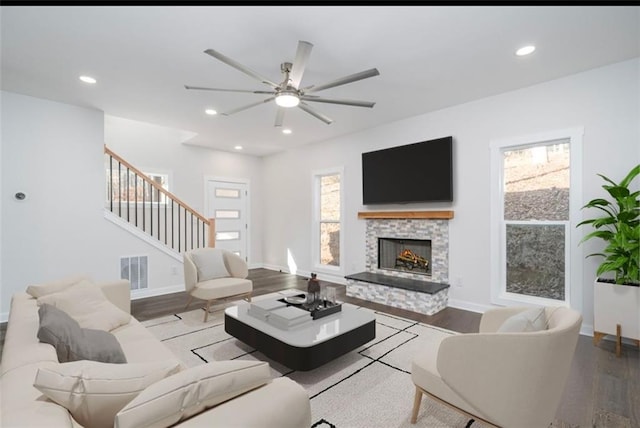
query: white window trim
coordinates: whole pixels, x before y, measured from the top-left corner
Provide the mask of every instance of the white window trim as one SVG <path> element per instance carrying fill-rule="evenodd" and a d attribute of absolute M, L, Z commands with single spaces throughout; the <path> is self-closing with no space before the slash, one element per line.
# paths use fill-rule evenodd
<path fill-rule="evenodd" d="M 491 160 L 490 223 L 490 256 L 491 300 L 493 304 L 504 306 L 516 306 L 520 305 L 531 306 L 549 305 L 553 306 L 564 305 L 582 311 L 583 301 L 583 267 L 582 252 L 578 246 L 581 236 L 575 226 L 581 221 L 582 193 L 582 141 L 585 128 L 577 127 L 493 140 L 490 141 Z M 518 147 L 562 139 L 569 140 L 570 154 L 570 215 L 565 236 L 565 259 L 568 264 L 566 271 L 567 279 L 565 302 L 551 299 L 506 292 L 504 280 L 506 267 L 506 249 L 501 244 L 507 231 L 502 223 L 504 200 L 503 196 L 504 182 L 502 163 L 502 151 L 507 148 Z"/>
<path fill-rule="evenodd" d="M 325 169 L 312 171 L 312 177 L 311 181 L 313 198 L 312 203 L 311 259 L 313 268 L 318 271 L 336 275 L 344 275 L 344 221 L 345 205 L 344 201 L 345 197 L 344 174 L 344 167 L 336 167 Z M 339 266 L 332 266 L 320 264 L 320 177 L 330 175 L 340 175 L 340 236 L 339 245 L 340 249 Z"/>

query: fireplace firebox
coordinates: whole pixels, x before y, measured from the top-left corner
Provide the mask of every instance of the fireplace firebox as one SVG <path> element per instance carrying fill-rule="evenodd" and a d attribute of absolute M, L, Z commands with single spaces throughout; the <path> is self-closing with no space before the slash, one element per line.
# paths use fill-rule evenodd
<path fill-rule="evenodd" d="M 431 240 L 413 239 L 378 238 L 378 268 L 381 269 L 391 270 L 431 276 Z"/>

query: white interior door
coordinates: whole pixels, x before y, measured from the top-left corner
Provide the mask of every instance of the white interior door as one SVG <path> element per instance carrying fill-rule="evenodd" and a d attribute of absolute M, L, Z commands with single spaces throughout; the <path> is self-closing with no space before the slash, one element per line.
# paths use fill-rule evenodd
<path fill-rule="evenodd" d="M 239 255 L 248 262 L 248 183 L 209 179 L 207 183 L 207 218 L 215 218 L 216 238 L 215 247 L 226 249 Z"/>

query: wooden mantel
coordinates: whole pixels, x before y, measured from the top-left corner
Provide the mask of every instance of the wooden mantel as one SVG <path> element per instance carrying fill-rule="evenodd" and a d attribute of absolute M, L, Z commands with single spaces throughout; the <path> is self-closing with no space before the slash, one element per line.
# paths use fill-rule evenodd
<path fill-rule="evenodd" d="M 451 219 L 455 216 L 453 211 L 366 211 L 364 212 L 358 212 L 358 219 Z"/>

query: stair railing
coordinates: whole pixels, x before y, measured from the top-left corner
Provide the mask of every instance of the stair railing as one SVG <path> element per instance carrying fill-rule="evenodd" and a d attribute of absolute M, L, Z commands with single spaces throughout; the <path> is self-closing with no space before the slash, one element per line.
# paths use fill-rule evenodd
<path fill-rule="evenodd" d="M 207 247 L 215 247 L 215 219 L 207 219 L 163 187 L 157 182 L 112 151 L 105 144 L 104 149 L 105 156 L 107 188 L 107 210 L 179 253 L 196 248 Z"/>

